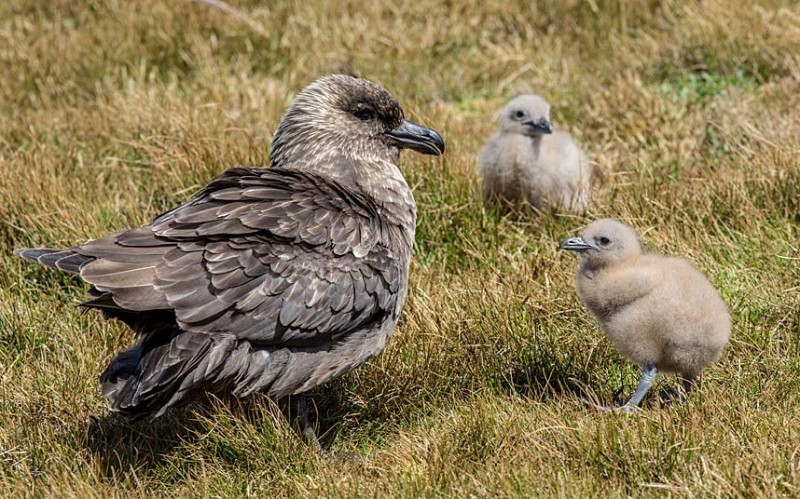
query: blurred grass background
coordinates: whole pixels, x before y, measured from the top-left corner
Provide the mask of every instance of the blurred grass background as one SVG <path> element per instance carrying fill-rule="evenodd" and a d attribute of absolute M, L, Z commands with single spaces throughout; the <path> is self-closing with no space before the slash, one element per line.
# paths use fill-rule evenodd
<path fill-rule="evenodd" d="M 797 2 L 608 0 L 450 2 L 438 1 L 232 2 L 240 17 L 206 4 L 180 1 L 10 0 L 0 6 L 0 495 L 48 497 L 230 496 L 411 497 L 614 496 L 800 496 L 800 7 Z M 306 447 L 267 399 L 180 411 L 153 423 L 131 424 L 109 415 L 96 378 L 115 352 L 133 340 L 127 329 L 75 308 L 86 290 L 79 280 L 23 262 L 10 254 L 19 246 L 68 246 L 146 221 L 180 202 L 229 166 L 267 164 L 270 137 L 293 94 L 319 75 L 346 70 L 381 83 L 396 95 L 410 117 L 442 132 L 449 150 L 442 160 L 405 153 L 401 164 L 419 203 L 419 222 L 409 297 L 400 326 L 381 357 L 314 393 L 324 443 L 339 455 L 356 454 L 360 459 L 333 458 Z M 734 328 L 730 347 L 685 407 L 651 408 L 633 416 L 594 413 L 578 401 L 582 395 L 610 402 L 621 387 L 623 397 L 634 388 L 639 371 L 619 356 L 578 302 L 572 283 L 577 261 L 556 251 L 557 242 L 597 217 L 614 216 L 634 225 L 649 249 L 686 256 L 710 277 L 732 309 Z M 518 91 L 535 91 L 552 102 L 555 127 L 571 131 L 602 170 L 604 177 L 586 217 L 566 216 L 515 219 L 482 209 L 474 161 L 504 102 Z"/>

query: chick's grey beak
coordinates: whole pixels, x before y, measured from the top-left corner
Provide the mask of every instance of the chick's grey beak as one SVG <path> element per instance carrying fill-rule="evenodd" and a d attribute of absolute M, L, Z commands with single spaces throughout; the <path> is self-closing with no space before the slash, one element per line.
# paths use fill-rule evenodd
<path fill-rule="evenodd" d="M 531 122 L 530 125 L 536 130 L 542 133 L 547 134 L 552 134 L 553 130 L 551 123 L 545 118 L 541 118 L 535 122 Z"/>
<path fill-rule="evenodd" d="M 595 245 L 586 241 L 581 237 L 575 237 L 564 240 L 559 244 L 559 249 L 579 252 L 583 252 L 592 249 L 598 249 Z"/>
<path fill-rule="evenodd" d="M 445 150 L 445 145 L 443 140 L 439 133 L 434 130 L 407 120 L 404 120 L 401 126 L 385 133 L 391 138 L 398 147 L 410 149 L 414 150 L 423 154 L 434 155 L 442 155 Z"/>

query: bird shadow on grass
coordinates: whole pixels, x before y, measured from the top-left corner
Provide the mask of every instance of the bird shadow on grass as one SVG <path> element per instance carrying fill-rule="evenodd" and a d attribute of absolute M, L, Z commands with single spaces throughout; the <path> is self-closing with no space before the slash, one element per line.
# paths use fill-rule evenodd
<path fill-rule="evenodd" d="M 309 392 L 311 412 L 310 416 L 313 422 L 322 447 L 330 456 L 351 461 L 355 458 L 369 460 L 372 449 L 381 448 L 402 428 L 407 428 L 435 413 L 439 406 L 436 402 L 447 398 L 446 390 L 438 395 L 419 388 L 389 381 L 378 382 L 368 374 L 359 380 L 351 374 Z"/>
<path fill-rule="evenodd" d="M 358 403 L 347 390 L 347 380 L 337 380 L 327 385 L 308 392 L 309 417 L 314 427 L 320 443 L 323 449 L 329 449 L 336 445 L 336 441 L 352 435 L 353 431 L 367 421 L 383 420 L 385 415 L 381 413 L 380 408 L 375 406 L 381 402 L 371 399 L 366 401 L 366 405 Z"/>
<path fill-rule="evenodd" d="M 565 358 L 545 351 L 540 351 L 536 357 L 524 365 L 511 370 L 503 380 L 503 385 L 508 391 L 528 399 L 540 402 L 569 399 L 577 401 L 586 400 L 594 401 L 598 399 L 597 391 L 600 390 L 597 379 L 593 378 L 587 370 L 570 357 Z M 614 393 L 615 400 L 620 393 Z"/>
<path fill-rule="evenodd" d="M 107 477 L 120 477 L 134 471 L 141 473 L 167 466 L 173 451 L 182 446 L 194 442 L 203 434 L 206 424 L 202 419 L 197 417 L 197 409 L 192 408 L 171 412 L 158 419 L 151 421 L 132 421 L 118 414 L 108 413 L 101 416 L 90 416 L 78 431 L 81 436 L 84 447 L 96 457 L 101 465 L 102 474 Z M 202 412 L 208 409 L 200 408 Z"/>
<path fill-rule="evenodd" d="M 250 451 L 249 446 L 258 446 L 263 458 L 305 451 L 316 447 L 303 440 L 302 430 L 298 425 L 298 417 L 289 398 L 274 402 L 264 396 L 253 396 L 245 399 L 230 397 L 220 400 L 198 402 L 187 407 L 172 410 L 156 420 L 132 421 L 118 414 L 108 412 L 101 416 L 90 416 L 79 429 L 78 434 L 84 448 L 97 458 L 104 476 L 111 478 L 120 478 L 132 473 L 139 475 L 158 474 L 159 470 L 172 469 L 179 461 L 186 462 L 186 454 L 198 449 L 203 454 L 212 455 L 224 461 L 237 461 Z M 310 396 L 311 418 L 324 453 L 330 445 L 337 426 L 352 409 L 340 393 L 326 393 L 321 391 Z"/>
<path fill-rule="evenodd" d="M 554 355 L 545 354 L 521 368 L 513 370 L 504 381 L 504 387 L 515 394 L 535 401 L 544 402 L 554 400 L 572 400 L 586 404 L 590 407 L 619 407 L 625 404 L 637 386 L 628 384 L 623 381 L 621 385 L 613 389 L 609 398 L 606 380 L 595 377 L 584 367 L 569 359 L 563 360 Z M 668 380 L 665 388 L 658 391 L 652 390 L 640 406 L 650 408 L 665 407 L 677 403 L 682 403 L 686 397 L 685 390 L 671 386 L 672 380 Z"/>

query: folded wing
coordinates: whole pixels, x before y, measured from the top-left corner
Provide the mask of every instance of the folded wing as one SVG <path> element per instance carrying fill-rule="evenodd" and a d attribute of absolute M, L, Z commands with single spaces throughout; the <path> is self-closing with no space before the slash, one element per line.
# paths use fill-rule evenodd
<path fill-rule="evenodd" d="M 74 249 L 81 256 L 94 258 L 80 268 L 80 275 L 122 309 L 132 311 L 172 309 L 183 331 L 210 333 L 229 333 L 258 344 L 281 345 L 310 345 L 328 342 L 393 311 L 402 271 L 389 243 L 386 228 L 366 198 L 315 176 L 283 170 L 262 170 L 237 168 L 218 177 L 192 201 L 156 218 L 150 226 L 110 235 Z"/>

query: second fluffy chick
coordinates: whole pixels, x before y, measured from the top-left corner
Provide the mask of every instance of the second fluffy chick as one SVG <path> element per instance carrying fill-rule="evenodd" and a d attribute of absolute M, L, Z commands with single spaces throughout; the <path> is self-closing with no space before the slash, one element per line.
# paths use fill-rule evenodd
<path fill-rule="evenodd" d="M 604 331 L 621 353 L 641 366 L 643 370 L 636 392 L 623 408 L 627 411 L 637 407 L 660 371 L 680 373 L 687 392 L 702 369 L 718 360 L 730 337 L 731 321 L 726 305 L 712 284 L 686 259 L 651 253 L 643 253 L 636 234 L 631 227 L 612 219 L 600 219 L 587 226 L 581 236 L 563 241 L 559 248 L 578 252 L 582 258 L 575 283 L 581 300 L 602 325 Z"/>
<path fill-rule="evenodd" d="M 589 202 L 593 171 L 592 166 L 583 152 L 566 132 L 554 131 L 550 121 L 550 105 L 539 95 L 528 94 L 515 97 L 502 109 L 498 130 L 488 141 L 479 156 L 478 169 L 483 179 L 485 202 L 497 201 L 514 204 L 526 203 L 541 211 L 566 211 L 576 213 L 585 212 Z"/>

